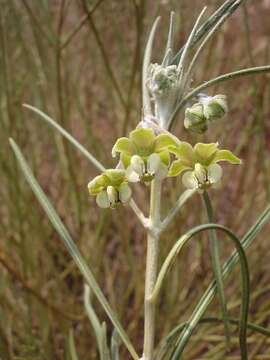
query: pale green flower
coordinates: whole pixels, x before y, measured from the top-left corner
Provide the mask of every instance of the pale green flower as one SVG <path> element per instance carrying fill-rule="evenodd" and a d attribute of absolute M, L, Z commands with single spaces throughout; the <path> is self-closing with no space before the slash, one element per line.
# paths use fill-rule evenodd
<path fill-rule="evenodd" d="M 193 148 L 188 142 L 181 142 L 178 146 L 170 146 L 169 150 L 174 154 L 175 154 L 177 159 L 173 162 L 169 171 L 168 176 L 177 176 L 183 173 L 182 180 L 184 186 L 191 189 L 199 189 L 197 190 L 202 191 L 219 182 L 222 176 L 222 169 L 218 162 L 225 161 L 234 164 L 241 164 L 241 160 L 229 151 L 227 150 L 222 150 L 218 149 L 218 143 L 212 143 L 208 144 L 200 143 L 196 144 Z"/>
<path fill-rule="evenodd" d="M 88 188 L 90 195 L 96 196 L 96 201 L 98 205 L 102 208 L 114 208 L 120 203 L 126 204 L 130 200 L 132 193 L 131 188 L 129 187 L 125 172 L 124 170 L 114 169 L 108 169 L 88 183 Z"/>
<path fill-rule="evenodd" d="M 146 182 L 150 181 L 154 178 L 161 180 L 167 176 L 168 170 L 170 163 L 170 154 L 167 147 L 177 145 L 177 141 L 172 136 L 165 134 L 155 135 L 153 129 L 138 128 L 130 133 L 129 138 L 123 137 L 117 140 L 112 150 L 112 155 L 115 156 L 119 153 L 121 162 L 126 171 L 127 179 L 131 182 L 143 181 Z"/>

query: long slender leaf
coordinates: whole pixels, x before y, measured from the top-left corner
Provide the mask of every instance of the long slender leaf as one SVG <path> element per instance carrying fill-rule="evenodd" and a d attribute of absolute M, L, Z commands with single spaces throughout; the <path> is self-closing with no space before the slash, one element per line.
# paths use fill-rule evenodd
<path fill-rule="evenodd" d="M 94 331 L 97 342 L 99 352 L 100 356 L 100 360 L 108 360 L 109 356 L 108 355 L 109 353 L 107 343 L 106 325 L 105 323 L 101 324 L 93 307 L 90 300 L 90 287 L 86 284 L 85 283 L 84 292 L 84 305 L 87 315 L 92 326 Z"/>
<path fill-rule="evenodd" d="M 236 248 L 236 251 L 239 257 L 241 269 L 242 296 L 241 309 L 241 314 L 239 324 L 240 331 L 239 332 L 239 338 L 242 360 L 247 360 L 246 330 L 248 317 L 249 297 L 249 274 L 248 265 L 245 253 L 240 241 L 231 230 L 221 225 L 215 224 L 205 224 L 193 228 L 185 234 L 177 241 L 166 258 L 158 275 L 153 292 L 149 300 L 156 301 L 159 292 L 162 286 L 165 276 L 183 247 L 193 236 L 203 231 L 216 229 L 225 232 L 233 242 Z M 186 344 L 184 336 L 182 337 L 179 342 L 178 346 L 172 358 L 174 360 L 179 359 L 183 351 Z M 187 333 L 190 327 L 192 328 L 193 323 L 188 323 L 187 328 Z"/>
<path fill-rule="evenodd" d="M 189 327 L 185 328 L 181 335 L 178 341 L 181 339 L 181 347 L 185 346 L 197 325 L 205 313 L 215 296 L 217 292 L 217 286 L 215 281 L 212 281 L 198 303 L 191 316 L 188 321 Z M 270 220 L 270 206 L 268 206 L 258 219 L 257 221 L 244 236 L 241 241 L 242 246 L 244 250 L 248 249 L 256 237 L 262 229 Z M 226 262 L 223 267 L 222 276 L 225 281 L 239 262 L 239 256 L 235 250 L 230 257 Z"/>
<path fill-rule="evenodd" d="M 230 334 L 229 319 L 226 301 L 225 297 L 224 286 L 222 276 L 222 267 L 220 257 L 219 242 L 217 238 L 216 230 L 210 230 L 210 247 L 212 263 L 213 270 L 217 286 L 218 296 L 220 301 L 223 321 L 224 321 L 224 326 L 227 348 L 229 348 L 230 340 Z M 207 192 L 205 191 L 202 196 L 204 201 L 207 214 L 208 218 L 208 222 L 215 222 L 214 217 L 212 205 L 209 196 Z"/>
<path fill-rule="evenodd" d="M 237 9 L 245 0 L 227 0 L 217 9 L 215 13 L 206 20 L 201 26 L 196 33 L 191 44 L 191 48 L 192 47 L 198 43 L 216 24 L 219 20 L 222 17 L 226 14 L 232 15 Z M 182 53 L 184 50 L 185 45 L 184 45 L 175 56 L 172 62 L 175 64 L 178 64 Z"/>
<path fill-rule="evenodd" d="M 78 355 L 76 349 L 74 338 L 73 330 L 71 329 L 70 328 L 69 335 L 69 349 L 71 360 L 79 360 Z"/>
<path fill-rule="evenodd" d="M 38 183 L 30 169 L 18 146 L 13 139 L 10 139 L 10 143 L 20 167 L 27 181 L 55 229 L 63 241 L 69 253 L 73 259 L 88 285 L 89 285 L 110 319 L 117 330 L 120 336 L 133 358 L 133 359 L 138 360 L 139 358 L 125 331 L 116 316 L 102 292 L 86 262 L 79 251 L 72 238 L 45 194 Z"/>
<path fill-rule="evenodd" d="M 151 60 L 152 50 L 154 38 L 160 18 L 159 16 L 155 21 L 152 27 L 147 43 L 145 51 L 143 63 L 142 78 L 142 86 L 143 102 L 143 106 L 144 114 L 147 115 L 151 115 L 151 105 L 149 93 L 147 87 L 147 79 L 148 75 L 149 67 Z"/>

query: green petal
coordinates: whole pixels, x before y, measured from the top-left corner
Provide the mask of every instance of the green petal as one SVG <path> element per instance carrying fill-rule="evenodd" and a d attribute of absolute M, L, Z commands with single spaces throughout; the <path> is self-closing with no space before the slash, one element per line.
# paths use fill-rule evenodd
<path fill-rule="evenodd" d="M 240 164 L 242 163 L 241 159 L 240 159 L 231 152 L 232 151 L 226 150 L 218 150 L 212 162 L 215 163 L 221 161 L 226 161 L 232 164 Z"/>
<path fill-rule="evenodd" d="M 160 152 L 167 149 L 170 146 L 177 146 L 179 142 L 179 141 L 177 142 L 178 139 L 172 137 L 172 136 L 165 134 L 161 134 L 157 136 L 155 142 L 155 146 L 154 151 L 156 152 Z"/>
<path fill-rule="evenodd" d="M 203 163 L 201 164 L 207 165 L 211 163 L 218 149 L 218 143 L 211 143 L 207 144 L 201 143 L 197 143 L 194 148 L 196 159 L 197 161 Z"/>
<path fill-rule="evenodd" d="M 183 171 L 189 170 L 192 168 L 183 164 L 181 160 L 177 160 L 173 162 L 167 175 L 171 177 L 180 175 Z"/>
<path fill-rule="evenodd" d="M 109 169 L 105 171 L 104 174 L 108 179 L 109 180 L 109 184 L 113 186 L 119 186 L 125 179 L 125 170 L 117 169 Z"/>
<path fill-rule="evenodd" d="M 125 169 L 130 165 L 131 157 L 132 156 L 122 153 L 121 152 L 120 159 L 121 161 L 123 166 Z"/>
<path fill-rule="evenodd" d="M 133 154 L 135 150 L 134 145 L 133 145 L 131 140 L 126 137 L 123 137 L 118 139 L 112 149 L 112 155 L 114 158 L 117 154 L 118 153 L 123 153 L 128 155 L 132 155 Z"/>
<path fill-rule="evenodd" d="M 187 166 L 192 167 L 194 163 L 195 158 L 194 153 L 194 151 L 192 147 L 189 143 L 185 142 L 181 142 L 177 147 L 169 147 L 169 151 L 173 153 Z"/>
<path fill-rule="evenodd" d="M 141 148 L 145 149 L 149 148 L 149 149 L 153 147 L 155 139 L 155 136 L 153 130 L 151 129 L 138 128 L 130 133 L 130 140 L 134 143 L 136 147 L 140 149 Z"/>
<path fill-rule="evenodd" d="M 108 180 L 103 174 L 101 175 L 96 176 L 93 180 L 89 182 L 88 187 L 88 188 L 90 195 L 97 195 L 98 193 L 104 189 L 104 187 L 108 185 Z"/>
<path fill-rule="evenodd" d="M 162 163 L 164 163 L 167 167 L 170 163 L 170 155 L 168 151 L 163 151 L 158 154 L 160 156 Z"/>

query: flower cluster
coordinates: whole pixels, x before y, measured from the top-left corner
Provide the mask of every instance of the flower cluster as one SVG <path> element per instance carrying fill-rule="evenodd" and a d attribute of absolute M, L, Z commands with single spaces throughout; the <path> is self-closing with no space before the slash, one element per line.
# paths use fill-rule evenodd
<path fill-rule="evenodd" d="M 117 169 L 108 169 L 100 175 L 96 177 L 88 184 L 88 188 L 90 195 L 96 196 L 96 201 L 98 205 L 102 208 L 114 208 L 120 203 L 126 204 L 130 199 L 132 193 L 127 181 L 125 171 Z"/>
<path fill-rule="evenodd" d="M 226 95 L 217 95 L 212 97 L 210 96 L 201 96 L 200 101 L 191 106 L 186 109 L 185 114 L 184 124 L 185 128 L 190 130 L 194 132 L 201 133 L 205 132 L 208 128 L 208 125 L 212 122 L 224 116 L 228 112 L 228 108 L 226 99 Z"/>
<path fill-rule="evenodd" d="M 201 192 L 216 184 L 222 178 L 222 167 L 217 163 L 224 161 L 234 164 L 240 164 L 241 160 L 237 157 L 227 150 L 220 150 L 217 143 L 212 143 L 208 144 L 200 143 L 196 144 L 193 148 L 188 142 L 182 142 L 168 133 L 156 135 L 152 129 L 146 128 L 137 128 L 129 134 L 129 137 L 123 137 L 118 139 L 113 147 L 112 152 L 113 157 L 119 156 L 121 169 L 110 169 L 105 171 L 90 182 L 88 186 L 90 195 L 96 196 L 96 201 L 99 206 L 103 208 L 116 208 L 119 203 L 126 204 L 131 198 L 132 192 L 128 182 L 139 182 L 148 183 L 154 179 L 161 180 L 167 177 L 182 176 L 182 181 L 184 186 L 191 189 L 195 189 Z M 171 156 L 176 157 L 172 162 Z"/>

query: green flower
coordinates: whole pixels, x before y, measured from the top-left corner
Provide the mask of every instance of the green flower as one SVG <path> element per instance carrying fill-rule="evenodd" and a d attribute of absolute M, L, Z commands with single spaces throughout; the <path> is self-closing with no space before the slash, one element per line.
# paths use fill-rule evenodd
<path fill-rule="evenodd" d="M 170 163 L 170 154 L 168 150 L 168 146 L 177 146 L 177 141 L 172 136 L 165 134 L 155 135 L 152 129 L 138 128 L 130 133 L 129 138 L 123 137 L 117 140 L 112 150 L 112 155 L 115 157 L 119 152 L 121 163 L 126 170 L 126 174 L 128 181 L 133 182 L 141 181 L 148 182 L 155 178 L 160 180 L 166 177 Z"/>
<path fill-rule="evenodd" d="M 220 118 L 224 116 L 228 111 L 228 107 L 226 97 L 227 96 L 219 94 L 212 97 L 210 96 L 201 97 L 200 101 L 203 105 L 204 109 L 204 114 L 207 120 L 212 121 Z"/>
<path fill-rule="evenodd" d="M 205 132 L 208 128 L 207 124 L 207 120 L 204 114 L 204 108 L 202 104 L 201 103 L 197 103 L 192 106 L 192 107 L 185 109 L 184 127 L 189 130 L 194 132 L 201 133 Z"/>
<path fill-rule="evenodd" d="M 124 170 L 114 169 L 108 169 L 88 183 L 88 188 L 90 195 L 96 196 L 96 201 L 98 205 L 102 208 L 114 208 L 120 203 L 126 204 L 130 200 L 132 193 L 131 189 L 128 184 Z"/>
<path fill-rule="evenodd" d="M 241 160 L 229 151 L 227 150 L 218 150 L 218 143 L 205 144 L 201 143 L 196 144 L 194 148 L 188 142 L 182 142 L 177 146 L 171 146 L 169 149 L 172 153 L 176 155 L 177 159 L 173 162 L 168 174 L 168 176 L 177 176 L 183 173 L 182 180 L 185 187 L 192 189 L 197 189 L 202 191 L 219 182 L 222 176 L 222 169 L 218 162 L 225 161 L 234 164 L 241 164 Z"/>

